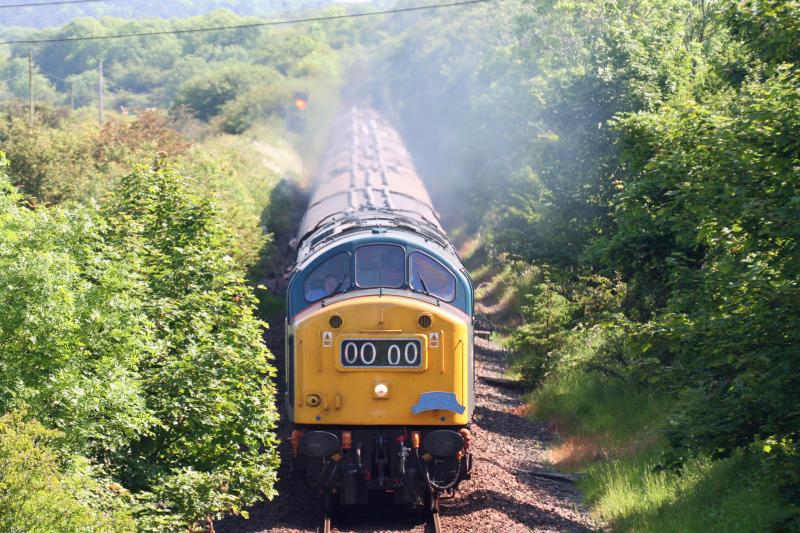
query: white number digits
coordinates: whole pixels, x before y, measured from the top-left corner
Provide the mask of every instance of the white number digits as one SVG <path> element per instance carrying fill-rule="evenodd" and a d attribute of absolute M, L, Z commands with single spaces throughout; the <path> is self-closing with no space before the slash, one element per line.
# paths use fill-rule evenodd
<path fill-rule="evenodd" d="M 401 355 L 399 345 L 393 344 L 389 347 L 388 354 L 388 361 L 390 365 L 399 365 Z M 397 356 L 393 358 L 393 352 Z"/>
<path fill-rule="evenodd" d="M 376 348 L 374 344 L 370 342 L 367 342 L 362 345 L 361 350 L 361 354 L 360 352 L 362 362 L 366 365 L 370 365 L 373 364 L 376 358 L 377 352 Z M 371 358 L 367 361 L 366 352 L 366 348 L 371 348 Z"/>
<path fill-rule="evenodd" d="M 371 366 L 377 361 L 377 346 L 372 342 L 365 342 L 362 344 L 352 341 L 344 342 L 343 349 L 343 361 L 348 365 L 356 365 L 360 361 L 362 366 Z M 389 345 L 386 355 L 389 366 L 400 366 L 402 358 L 408 366 L 416 366 L 420 360 L 420 351 L 417 342 L 406 342 L 398 344 L 393 343 Z"/>
<path fill-rule="evenodd" d="M 345 344 L 344 356 L 346 363 L 351 365 L 356 363 L 358 356 L 358 349 L 357 345 L 353 342 L 349 342 Z M 351 355 L 351 346 L 352 348 L 352 358 Z"/>
<path fill-rule="evenodd" d="M 417 361 L 419 354 L 417 346 L 415 342 L 410 342 L 405 346 L 404 356 L 405 360 L 408 365 L 415 365 Z M 413 357 L 409 358 L 409 349 L 413 347 Z"/>

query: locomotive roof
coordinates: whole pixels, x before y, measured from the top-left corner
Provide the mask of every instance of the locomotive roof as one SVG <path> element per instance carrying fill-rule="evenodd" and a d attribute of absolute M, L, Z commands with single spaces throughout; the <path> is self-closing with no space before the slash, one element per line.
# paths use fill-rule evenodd
<path fill-rule="evenodd" d="M 352 233 L 377 229 L 384 230 L 395 229 L 410 238 L 409 232 L 440 245 L 446 254 L 455 257 L 455 253 L 440 223 L 424 184 L 417 174 L 410 156 L 396 131 L 378 112 L 371 108 L 353 107 L 350 111 L 339 116 L 335 122 L 332 135 L 320 174 L 314 185 L 307 211 L 301 223 L 298 235 L 298 264 L 331 242 Z"/>

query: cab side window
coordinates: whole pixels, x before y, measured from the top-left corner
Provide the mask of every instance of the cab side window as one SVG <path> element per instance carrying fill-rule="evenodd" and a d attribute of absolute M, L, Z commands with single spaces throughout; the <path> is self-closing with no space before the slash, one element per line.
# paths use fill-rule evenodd
<path fill-rule="evenodd" d="M 420 252 L 412 252 L 409 257 L 410 285 L 413 290 L 424 293 L 437 298 L 441 300 L 450 302 L 455 298 L 456 288 L 456 281 L 455 277 L 449 270 L 436 260 L 427 255 Z"/>
<path fill-rule="evenodd" d="M 403 286 L 405 282 L 405 252 L 402 247 L 394 245 L 367 245 L 357 249 L 355 256 L 356 273 L 355 271 L 356 285 L 361 288 L 398 288 Z"/>
<path fill-rule="evenodd" d="M 305 298 L 307 302 L 314 302 L 333 294 L 347 290 L 351 286 L 350 275 L 350 255 L 347 253 L 340 253 L 329 258 L 324 262 L 315 268 L 306 278 L 303 286 Z"/>

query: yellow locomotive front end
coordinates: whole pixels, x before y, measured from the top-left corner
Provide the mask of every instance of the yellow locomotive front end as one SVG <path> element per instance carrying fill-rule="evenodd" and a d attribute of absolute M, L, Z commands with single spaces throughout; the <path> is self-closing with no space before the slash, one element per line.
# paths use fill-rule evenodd
<path fill-rule="evenodd" d="M 298 317 L 293 326 L 296 359 L 294 421 L 298 424 L 420 426 L 468 425 L 471 408 L 469 394 L 469 359 L 470 329 L 468 317 L 462 312 L 445 304 L 436 305 L 424 299 L 385 294 L 367 294 L 333 302 Z"/>

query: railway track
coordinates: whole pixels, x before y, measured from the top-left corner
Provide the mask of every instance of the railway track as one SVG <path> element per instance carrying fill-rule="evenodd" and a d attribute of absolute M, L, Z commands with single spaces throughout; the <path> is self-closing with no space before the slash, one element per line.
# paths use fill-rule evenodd
<path fill-rule="evenodd" d="M 442 531 L 441 519 L 438 499 L 434 504 L 434 508 L 431 511 L 431 522 L 433 530 L 433 533 L 441 533 Z"/>
<path fill-rule="evenodd" d="M 427 517 L 425 524 L 425 531 L 432 533 L 443 533 L 441 513 L 440 510 L 440 503 L 437 499 L 431 506 L 430 510 L 423 512 Z M 323 508 L 321 519 L 321 523 L 318 529 L 319 533 L 333 533 L 335 521 L 337 513 L 347 513 L 346 509 Z"/>

